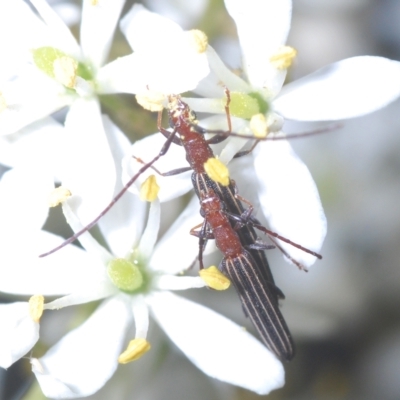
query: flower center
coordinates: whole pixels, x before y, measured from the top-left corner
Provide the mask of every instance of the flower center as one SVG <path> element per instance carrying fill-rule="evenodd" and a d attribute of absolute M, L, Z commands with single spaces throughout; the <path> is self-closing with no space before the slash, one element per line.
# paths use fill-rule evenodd
<path fill-rule="evenodd" d="M 113 284 L 117 287 L 122 291 L 129 293 L 134 293 L 137 289 L 141 288 L 144 282 L 144 278 L 141 270 L 138 265 L 135 264 L 128 260 L 120 258 L 121 259 L 115 259 L 110 262 L 107 267 L 107 272 Z"/>
<path fill-rule="evenodd" d="M 73 89 L 76 83 L 76 79 L 78 76 L 86 80 L 93 80 L 93 75 L 89 67 L 79 62 L 59 49 L 52 47 L 41 47 L 33 50 L 33 59 L 37 67 L 49 76 L 65 86 L 66 88 Z"/>
<path fill-rule="evenodd" d="M 258 93 L 250 93 L 230 92 L 230 102 L 229 106 L 230 114 L 233 116 L 245 119 L 249 119 L 256 114 L 260 113 L 265 114 L 269 111 L 269 105 L 267 101 Z"/>

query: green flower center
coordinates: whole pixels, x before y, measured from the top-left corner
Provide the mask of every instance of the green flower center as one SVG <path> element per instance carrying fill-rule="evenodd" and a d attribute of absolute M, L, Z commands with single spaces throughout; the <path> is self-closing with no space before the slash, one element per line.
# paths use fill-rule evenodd
<path fill-rule="evenodd" d="M 126 259 L 114 259 L 108 264 L 107 268 L 107 272 L 113 284 L 121 290 L 128 293 L 132 293 L 136 291 L 143 286 L 144 282 L 144 276 L 139 266 Z"/>
<path fill-rule="evenodd" d="M 260 94 L 255 92 L 246 94 L 238 92 L 230 92 L 230 98 L 231 100 L 229 106 L 230 114 L 233 116 L 245 119 L 249 119 L 253 116 L 260 113 L 265 115 L 269 110 L 269 104 Z"/>

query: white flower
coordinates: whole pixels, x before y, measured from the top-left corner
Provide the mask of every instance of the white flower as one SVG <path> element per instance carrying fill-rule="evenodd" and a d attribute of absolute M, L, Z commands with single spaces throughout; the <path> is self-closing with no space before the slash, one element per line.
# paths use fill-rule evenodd
<path fill-rule="evenodd" d="M 97 97 L 97 74 L 107 57 L 113 34 L 124 0 L 109 2 L 98 2 L 84 1 L 81 28 L 81 46 L 79 46 L 69 29 L 59 17 L 44 0 L 32 0 L 32 4 L 36 9 L 39 16 L 24 2 L 19 0 L 2 2 L 0 6 L 1 30 L 3 37 L 10 37 L 10 45 L 4 49 L 3 55 L 5 65 L 10 65 L 7 76 L 3 76 L 0 85 L 1 97 L 4 106 L 0 111 L 1 147 L 12 149 L 2 154 L 1 161 L 12 166 L 17 165 L 24 158 L 13 147 L 26 150 L 31 146 L 30 155 L 26 158 L 44 166 L 50 155 L 57 161 L 58 167 L 50 172 L 59 179 L 61 165 L 67 171 L 76 158 L 85 158 L 87 167 L 80 172 L 86 175 L 86 179 L 109 179 L 112 184 L 98 185 L 95 191 L 87 194 L 93 212 L 89 218 L 95 217 L 103 205 L 98 205 L 92 199 L 101 198 L 110 200 L 113 193 L 115 178 L 114 163 L 108 143 Z M 65 124 L 65 136 L 58 134 L 63 130 L 58 127 L 55 135 L 51 137 L 51 132 L 56 124 L 48 115 L 65 106 L 69 106 Z M 95 175 L 90 167 L 96 164 L 98 169 Z M 68 180 L 68 175 L 64 174 L 65 184 L 72 186 Z M 55 166 L 51 163 L 46 166 L 51 169 Z M 97 162 L 96 158 L 101 158 L 103 162 Z M 107 187 L 108 193 L 101 191 Z M 35 155 L 33 149 L 40 152 Z"/>
<path fill-rule="evenodd" d="M 158 91 L 164 90 L 163 83 L 169 81 L 160 73 L 166 69 L 158 58 L 166 55 L 147 51 L 147 45 L 141 48 L 135 47 L 135 53 L 105 65 L 117 21 L 126 0 L 106 1 L 85 0 L 83 3 L 79 45 L 69 29 L 45 0 L 31 0 L 39 16 L 22 0 L 8 0 L 0 3 L 0 34 L 11 39 L 0 44 L 3 57 L 0 79 L 0 144 L 3 150 L 0 159 L 2 163 L 13 166 L 21 159 L 20 153 L 13 150 L 5 152 L 5 148 L 15 147 L 21 140 L 25 143 L 18 147 L 26 148 L 27 142 L 48 154 L 42 159 L 38 156 L 35 162 L 43 164 L 51 153 L 55 159 L 63 158 L 63 162 L 57 162 L 64 167 L 64 183 L 74 192 L 82 192 L 68 179 L 68 170 L 77 158 L 85 160 L 86 166 L 80 173 L 86 174 L 86 180 L 99 179 L 94 191 L 84 193 L 88 211 L 81 207 L 77 213 L 84 224 L 95 218 L 111 197 L 114 184 L 102 184 L 105 179 L 115 181 L 114 163 L 101 115 L 98 94 L 123 92 L 134 93 L 146 92 L 149 86 Z M 193 36 L 184 32 L 179 26 L 168 21 L 167 26 L 174 30 L 174 38 L 188 51 L 179 60 L 182 68 L 191 70 L 190 79 L 179 85 L 182 91 L 193 89 L 209 71 L 206 55 L 198 52 L 193 44 Z M 64 106 L 69 106 L 65 122 L 68 147 L 64 147 L 62 142 L 53 147 L 54 138 L 50 141 L 44 131 L 50 132 L 56 123 L 48 116 Z M 148 42 L 163 41 L 163 37 L 156 36 L 147 23 L 148 15 L 155 16 L 139 5 L 135 5 L 127 17 L 136 16 L 137 29 L 131 26 L 130 30 L 145 34 Z M 182 70 L 174 66 L 173 71 L 182 76 Z M 51 172 L 59 179 L 60 169 Z M 99 205 L 96 199 L 105 199 L 106 203 Z M 146 79 L 149 75 L 156 80 Z M 98 169 L 94 172 L 93 165 Z"/>
<path fill-rule="evenodd" d="M 117 91 L 143 95 L 150 93 L 162 95 L 170 94 L 174 89 L 183 92 L 194 89 L 200 80 L 209 73 L 208 61 L 205 51 L 207 44 L 206 38 L 200 31 L 192 31 L 186 32 L 177 24 L 155 13 L 149 11 L 139 4 L 135 4 L 121 22 L 121 28 L 134 52 L 130 55 L 116 60 L 105 67 L 98 73 L 102 82 L 100 86 L 103 92 Z M 129 74 L 129 79 L 125 78 Z"/>
<path fill-rule="evenodd" d="M 54 183 L 48 175 L 36 170 L 19 167 L 7 173 L 0 183 L 3 218 L 0 232 L 7 251 L 1 251 L 0 290 L 9 293 L 30 295 L 35 294 L 64 296 L 44 305 L 47 310 L 104 299 L 102 303 L 87 321 L 64 337 L 42 357 L 31 364 L 45 395 L 52 398 L 68 398 L 88 396 L 103 386 L 116 370 L 119 356 L 129 340 L 126 336 L 129 328 L 135 323 L 136 339 L 146 339 L 150 313 L 171 339 L 195 365 L 212 377 L 264 394 L 283 385 L 283 367 L 273 354 L 242 328 L 209 309 L 172 294 L 167 290 L 180 290 L 206 286 L 199 277 L 175 276 L 190 265 L 198 249 L 198 241 L 187 233 L 199 221 L 197 201 L 193 201 L 188 211 L 180 216 L 161 240 L 156 244 L 160 214 L 159 201 L 152 203 L 146 228 L 144 229 L 145 204 L 132 194 L 125 195 L 102 220 L 99 226 L 110 251 L 99 245 L 88 232 L 80 238 L 85 251 L 70 245 L 48 257 L 38 259 L 39 253 L 55 246 L 56 237 L 40 229 L 48 213 L 44 197 Z M 30 320 L 27 303 L 18 303 L 0 307 L 0 316 L 3 321 L 0 351 L 0 365 L 7 367 L 28 352 L 38 339 L 38 323 Z M 74 230 L 79 230 L 82 226 L 74 210 L 81 205 L 72 197 L 63 205 L 66 216 Z M 137 287 L 126 285 L 126 281 L 115 278 L 114 271 L 126 265 L 143 278 L 142 282 L 133 280 Z M 130 145 L 121 133 L 115 132 L 110 137 L 115 159 Z M 71 171 L 71 181 L 79 181 L 82 165 Z M 28 195 L 33 191 L 37 194 L 24 208 Z M 23 222 L 15 217 L 22 209 L 25 213 Z M 88 185 L 90 190 L 97 183 L 89 181 Z"/>
<path fill-rule="evenodd" d="M 285 118 L 307 121 L 334 120 L 359 116 L 377 110 L 397 98 L 400 93 L 400 63 L 379 57 L 354 57 L 326 67 L 281 89 L 285 79 L 287 68 L 295 55 L 295 50 L 285 45 L 290 26 L 292 2 L 288 0 L 225 0 L 226 7 L 236 24 L 243 57 L 243 74 L 247 79 L 242 79 L 227 68 L 212 48 L 208 45 L 207 52 L 211 72 L 193 91 L 204 98 L 182 98 L 197 112 L 225 114 L 226 97 L 224 87 L 231 91 L 231 109 L 233 132 L 250 133 L 249 118 L 260 113 L 265 117 L 266 131 L 279 136 Z M 239 192 L 253 191 L 249 198 L 257 208 L 259 204 L 273 231 L 316 252 L 321 248 L 326 232 L 326 220 L 315 184 L 307 168 L 296 155 L 288 142 L 280 141 L 275 143 L 261 142 L 253 153 L 242 160 L 235 161 L 230 168 L 232 178 L 238 182 Z M 227 164 L 246 142 L 238 138 L 229 138 L 219 158 Z M 316 258 L 280 241 L 280 245 L 295 259 L 306 266 L 312 265 Z M 201 121 L 199 125 L 214 129 L 228 129 L 225 116 Z M 179 93 L 179 83 L 175 85 L 170 79 L 171 93 Z M 162 32 L 167 37 L 168 31 Z"/>

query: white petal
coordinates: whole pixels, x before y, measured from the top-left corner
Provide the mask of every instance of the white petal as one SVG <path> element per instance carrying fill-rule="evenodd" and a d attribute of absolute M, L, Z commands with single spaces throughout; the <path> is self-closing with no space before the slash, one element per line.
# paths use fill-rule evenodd
<path fill-rule="evenodd" d="M 137 67 L 137 57 L 134 53 L 127 56 L 120 57 L 102 67 L 97 73 L 96 80 L 98 93 L 108 94 L 113 93 L 124 93 L 137 94 L 144 91 L 145 84 L 142 75 L 137 75 L 133 72 L 137 68 L 141 68 L 141 66 Z"/>
<path fill-rule="evenodd" d="M 178 94 L 195 88 L 200 80 L 206 76 L 209 71 L 207 58 L 205 53 L 199 53 L 188 39 L 188 35 L 175 23 L 157 14 L 150 12 L 140 5 L 136 3 L 121 22 L 121 28 L 135 53 L 132 58 L 133 64 L 130 77 L 143 83 L 143 93 L 149 90 L 169 94 L 173 93 Z M 174 62 L 160 62 L 160 60 L 169 60 L 171 55 L 171 42 L 175 49 L 180 49 L 174 53 Z"/>
<path fill-rule="evenodd" d="M 203 15 L 207 8 L 208 4 L 208 0 L 193 0 L 189 2 L 185 0 L 171 0 L 167 2 L 161 2 L 158 0 L 147 0 L 145 3 L 151 6 L 149 8 L 158 13 L 163 15 L 168 18 L 176 22 L 180 25 L 184 27 L 189 28 L 195 26 L 199 19 L 203 17 Z"/>
<path fill-rule="evenodd" d="M 84 247 L 87 252 L 99 260 L 101 265 L 107 265 L 110 260 L 113 259 L 113 255 L 107 250 L 86 230 L 79 238 L 80 243 Z M 70 204 L 68 199 L 62 203 L 62 209 L 65 217 L 72 230 L 76 233 L 81 232 L 85 228 L 82 224 L 78 218 L 76 214 L 76 206 Z"/>
<path fill-rule="evenodd" d="M 159 292 L 149 299 L 151 310 L 155 318 L 170 338 L 185 354 L 193 363 L 205 373 L 212 377 L 253 391 L 259 394 L 265 394 L 284 385 L 284 373 L 283 366 L 277 358 L 258 341 L 241 327 L 231 321 L 209 309 L 168 292 Z"/>
<path fill-rule="evenodd" d="M 6 79 L 16 74 L 24 63 L 31 59 L 31 49 L 36 47 L 37 44 L 43 41 L 42 38 L 46 36 L 49 31 L 43 22 L 26 2 L 19 0 L 13 1 L 4 1 L 0 2 L 0 34 L 2 38 L 12 37 L 12 40 L 2 40 L 0 44 L 2 59 L 2 67 L 0 73 L 0 79 Z"/>
<path fill-rule="evenodd" d="M 49 42 L 41 44 L 42 46 L 51 45 L 63 51 L 72 56 L 76 57 L 80 57 L 80 48 L 69 28 L 45 0 L 30 0 L 38 12 L 45 22 L 49 30 L 47 38 Z"/>
<path fill-rule="evenodd" d="M 92 282 L 90 282 L 90 285 L 81 285 L 81 288 L 71 294 L 57 299 L 44 305 L 44 309 L 49 310 L 57 310 L 69 306 L 88 303 L 94 301 L 100 300 L 114 295 L 119 293 L 117 288 L 113 285 L 104 271 L 103 276 L 94 276 Z M 103 278 L 96 282 L 96 278 Z"/>
<path fill-rule="evenodd" d="M 251 0 L 247 1 L 235 0 L 225 0 L 225 4 L 228 11 L 236 23 L 243 56 L 244 68 L 249 78 L 250 83 L 255 87 L 261 88 L 266 87 L 271 90 L 275 91 L 280 89 L 279 85 L 275 87 L 275 80 L 277 75 L 281 75 L 283 73 L 273 68 L 270 62 L 270 57 L 285 43 L 290 28 L 292 4 L 291 0 Z M 279 81 L 283 81 L 280 77 Z"/>
<path fill-rule="evenodd" d="M 44 164 L 48 170 L 50 175 L 52 170 L 57 177 L 59 155 L 62 149 L 61 144 L 62 134 L 65 127 L 51 117 L 46 117 L 34 123 L 14 134 L 0 137 L 0 162 L 10 167 L 24 164 L 29 165 Z"/>
<path fill-rule="evenodd" d="M 297 156 L 287 141 L 278 141 L 271 143 L 266 142 L 258 144 L 258 151 L 255 157 L 254 166 L 259 182 L 259 196 L 262 210 L 269 222 L 270 228 L 285 237 L 311 250 L 318 252 L 322 245 L 326 232 L 326 219 L 321 204 L 317 188 L 306 166 Z M 315 257 L 279 240 L 280 245 L 295 259 L 307 267 L 315 263 Z"/>
<path fill-rule="evenodd" d="M 33 321 L 29 314 L 29 306 L 27 302 L 16 302 L 18 303 L 4 304 L 0 304 L 0 318 L 2 325 L 0 332 L 0 367 L 7 368 L 27 353 L 35 344 L 39 338 L 39 323 Z"/>
<path fill-rule="evenodd" d="M 197 88 L 192 91 L 200 96 L 212 98 L 225 98 L 224 86 L 230 90 L 244 93 L 248 93 L 252 91 L 251 86 L 228 68 L 220 58 L 213 48 L 209 45 L 206 51 L 210 68 L 210 73 L 200 81 Z"/>
<path fill-rule="evenodd" d="M 167 274 L 176 274 L 190 267 L 198 255 L 199 251 L 199 239 L 189 234 L 190 230 L 203 221 L 199 212 L 200 209 L 198 197 L 194 196 L 188 205 L 178 218 L 158 243 L 151 258 L 150 267 L 155 270 L 163 272 Z"/>
<path fill-rule="evenodd" d="M 46 397 L 55 398 L 74 398 L 87 396 L 94 393 L 102 387 L 115 371 L 118 365 L 117 359 L 122 348 L 126 330 L 130 322 L 130 311 L 126 304 L 114 298 L 101 305 L 85 323 L 65 336 L 39 360 L 42 369 L 33 369 L 43 392 Z"/>
<path fill-rule="evenodd" d="M 25 230 L 31 234 L 42 227 L 48 215 L 49 208 L 48 201 L 48 196 L 54 188 L 53 177 L 43 168 L 33 166 L 29 167 L 17 167 L 5 173 L 0 182 L 0 235 L 3 240 L 11 236 L 20 234 Z"/>
<path fill-rule="evenodd" d="M 72 204 L 79 205 L 78 216 L 84 225 L 92 221 L 100 213 L 113 197 L 115 186 L 115 165 L 104 129 L 99 106 L 97 100 L 77 99 L 71 107 L 66 119 L 65 126 L 67 133 L 66 137 L 65 160 L 66 167 L 63 171 L 62 184 L 71 191 L 73 197 L 69 200 Z"/>
<path fill-rule="evenodd" d="M 7 246 L 1 251 L 0 286 L 0 291 L 17 294 L 33 294 L 52 295 L 69 294 L 85 285 L 90 286 L 99 274 L 103 273 L 104 266 L 99 264 L 98 259 L 91 258 L 85 251 L 72 245 L 66 247 L 47 257 L 39 258 L 39 254 L 52 249 L 61 242 L 61 238 L 57 236 L 44 231 L 40 231 L 15 243 L 6 242 Z"/>
<path fill-rule="evenodd" d="M 118 257 L 125 257 L 127 251 L 131 250 L 132 246 L 136 245 L 142 232 L 145 221 L 147 207 L 146 202 L 141 201 L 137 196 L 128 192 L 123 195 L 109 211 L 99 222 L 99 227 L 112 253 Z M 122 168 L 121 161 L 130 151 L 131 145 L 128 139 L 108 117 L 103 116 L 103 123 L 112 155 L 115 163 L 116 176 L 115 195 L 122 190 Z"/>
<path fill-rule="evenodd" d="M 80 32 L 80 39 L 82 50 L 86 59 L 94 66 L 98 68 L 103 64 L 108 55 L 116 25 L 122 9 L 126 0 L 101 1 L 94 3 L 89 0 L 83 1 L 82 20 Z"/>
<path fill-rule="evenodd" d="M 14 79 L 4 83 L 1 87 L 1 91 L 7 106 L 0 114 L 0 130 L 2 135 L 13 133 L 33 122 L 47 116 L 68 104 L 73 99 L 65 95 L 65 89 L 42 72 L 31 66 Z"/>
<path fill-rule="evenodd" d="M 379 109 L 385 106 L 397 98 L 400 94 L 400 62 L 380 57 L 363 56 L 346 59 L 323 68 L 312 74 L 307 76 L 284 87 L 279 97 L 274 102 L 273 107 L 286 118 L 290 119 L 306 121 L 335 120 L 361 116 Z"/>
<path fill-rule="evenodd" d="M 188 192 L 192 187 L 190 179 L 191 171 L 175 175 L 167 176 L 162 176 L 156 173 L 153 169 L 149 168 L 147 171 L 140 175 L 131 189 L 132 192 L 137 194 L 142 183 L 151 175 L 155 175 L 159 186 L 160 186 L 160 191 L 158 196 L 161 202 L 170 200 Z M 166 140 L 162 135 L 158 133 L 147 137 L 134 143 L 130 152 L 134 156 L 139 158 L 145 162 L 150 162 L 161 150 Z M 176 169 L 188 167 L 183 148 L 172 143 L 166 155 L 161 157 L 154 165 L 161 173 L 166 173 Z M 132 156 L 128 156 L 124 161 L 123 168 L 124 168 L 123 181 L 125 183 L 136 174 L 143 165 L 142 163 L 138 163 Z"/>

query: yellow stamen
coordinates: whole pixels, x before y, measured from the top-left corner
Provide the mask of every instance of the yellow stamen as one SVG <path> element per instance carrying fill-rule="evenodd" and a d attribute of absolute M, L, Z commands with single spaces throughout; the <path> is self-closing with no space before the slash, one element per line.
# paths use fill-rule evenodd
<path fill-rule="evenodd" d="M 145 94 L 138 94 L 135 96 L 138 103 L 140 105 L 145 109 L 154 112 L 162 111 L 164 107 L 165 100 L 166 100 L 165 96 L 161 93 L 149 91 Z"/>
<path fill-rule="evenodd" d="M 94 6 L 98 5 L 99 0 L 91 0 L 91 5 Z"/>
<path fill-rule="evenodd" d="M 126 350 L 119 356 L 118 361 L 119 363 L 124 364 L 137 360 L 150 350 L 151 346 L 149 342 L 145 339 L 141 338 L 137 338 L 130 341 Z"/>
<path fill-rule="evenodd" d="M 73 194 L 66 188 L 62 186 L 60 186 L 52 191 L 48 197 L 48 201 L 49 207 L 55 207 L 62 203 Z"/>
<path fill-rule="evenodd" d="M 253 115 L 250 120 L 250 128 L 253 133 L 256 137 L 261 139 L 266 137 L 268 133 L 268 126 L 267 121 L 264 115 L 260 113 L 259 114 Z"/>
<path fill-rule="evenodd" d="M 146 201 L 150 202 L 154 201 L 157 197 L 160 189 L 159 185 L 157 183 L 156 178 L 154 175 L 150 175 L 141 186 L 140 191 L 140 198 L 142 201 Z"/>
<path fill-rule="evenodd" d="M 44 297 L 41 295 L 33 295 L 29 300 L 29 312 L 31 319 L 35 322 L 39 322 L 40 319 L 43 313 Z"/>
<path fill-rule="evenodd" d="M 293 61 L 297 54 L 297 51 L 293 48 L 289 46 L 282 46 L 278 51 L 278 52 L 271 56 L 270 61 L 276 69 L 282 70 L 287 69 L 292 65 Z"/>
<path fill-rule="evenodd" d="M 3 94 L 2 93 L 1 91 L 0 94 L 0 113 L 4 111 L 7 107 L 7 103 L 5 98 Z"/>
<path fill-rule="evenodd" d="M 225 290 L 229 288 L 231 283 L 229 279 L 225 275 L 220 272 L 216 266 L 210 266 L 209 268 L 203 269 L 199 271 L 200 277 L 206 282 L 207 286 L 213 289 L 221 291 L 221 290 Z"/>
<path fill-rule="evenodd" d="M 204 164 L 204 168 L 209 177 L 214 181 L 224 186 L 228 186 L 230 181 L 229 176 L 229 171 L 228 169 L 222 162 L 215 158 L 210 158 Z"/>
<path fill-rule="evenodd" d="M 198 54 L 202 54 L 203 53 L 207 50 L 208 44 L 208 39 L 205 33 L 202 31 L 195 29 L 185 32 L 187 35 L 189 44 Z"/>
<path fill-rule="evenodd" d="M 56 58 L 53 64 L 53 70 L 55 79 L 62 84 L 68 88 L 75 88 L 78 64 L 74 59 L 68 56 L 64 56 L 62 57 Z"/>

